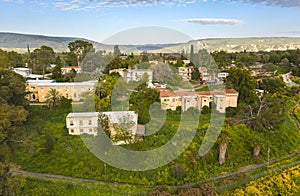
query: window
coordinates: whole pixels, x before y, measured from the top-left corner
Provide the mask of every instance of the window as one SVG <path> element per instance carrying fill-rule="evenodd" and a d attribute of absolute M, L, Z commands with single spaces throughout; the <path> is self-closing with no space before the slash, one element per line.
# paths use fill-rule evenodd
<path fill-rule="evenodd" d="M 66 93 L 66 98 L 68 98 L 68 93 Z"/>
<path fill-rule="evenodd" d="M 172 102 L 175 102 L 175 98 L 174 99 L 173 97 Z"/>
<path fill-rule="evenodd" d="M 91 125 L 92 125 L 92 120 L 89 120 L 88 124 Z"/>
<path fill-rule="evenodd" d="M 79 122 L 79 125 L 83 125 L 83 121 L 81 119 Z"/>
<path fill-rule="evenodd" d="M 73 133 L 74 133 L 74 129 L 71 129 L 70 132 Z"/>
<path fill-rule="evenodd" d="M 92 132 L 92 129 L 90 127 L 89 132 Z"/>
<path fill-rule="evenodd" d="M 204 100 L 205 103 L 207 100 Z"/>
<path fill-rule="evenodd" d="M 73 126 L 74 125 L 73 121 L 70 121 L 70 125 Z"/>
<path fill-rule="evenodd" d="M 83 129 L 80 129 L 81 134 L 83 131 Z"/>
<path fill-rule="evenodd" d="M 75 92 L 74 94 L 74 98 L 78 97 L 77 96 Z"/>

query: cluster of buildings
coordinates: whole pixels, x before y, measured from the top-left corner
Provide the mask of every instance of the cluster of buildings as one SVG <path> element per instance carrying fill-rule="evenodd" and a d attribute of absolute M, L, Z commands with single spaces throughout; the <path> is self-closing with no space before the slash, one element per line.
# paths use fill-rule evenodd
<path fill-rule="evenodd" d="M 160 96 L 161 108 L 164 110 L 170 109 L 171 110 L 175 110 L 179 107 L 181 107 L 182 111 L 186 111 L 190 108 L 195 108 L 201 111 L 204 106 L 210 106 L 210 102 L 214 102 L 216 106 L 216 110 L 222 113 L 226 113 L 226 108 L 231 107 L 237 107 L 238 97 L 238 92 L 233 89 L 229 89 L 222 91 L 200 92 L 190 92 L 178 91 L 164 90 L 160 92 Z"/>
<path fill-rule="evenodd" d="M 200 75 L 200 79 L 204 82 L 208 83 L 209 84 L 215 84 L 221 81 L 227 77 L 229 73 L 225 72 L 213 73 L 209 73 L 207 68 L 205 67 L 200 67 L 198 68 Z M 183 81 L 188 81 L 192 80 L 192 74 L 194 67 L 192 66 L 186 66 L 184 67 L 179 67 L 178 70 L 179 75 L 182 77 Z"/>

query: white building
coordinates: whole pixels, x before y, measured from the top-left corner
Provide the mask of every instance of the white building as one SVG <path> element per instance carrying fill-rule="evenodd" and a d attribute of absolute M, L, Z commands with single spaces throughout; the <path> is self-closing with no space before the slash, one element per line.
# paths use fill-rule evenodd
<path fill-rule="evenodd" d="M 218 73 L 217 77 L 220 78 L 224 78 L 224 79 L 230 74 L 226 72 L 221 72 L 219 73 Z"/>
<path fill-rule="evenodd" d="M 97 134 L 99 115 L 102 114 L 106 115 L 108 118 L 109 123 L 110 127 L 111 136 L 114 136 L 116 133 L 114 129 L 114 124 L 119 124 L 126 118 L 130 118 L 126 120 L 128 120 L 132 121 L 134 125 L 130 128 L 132 136 L 136 135 L 137 131 L 137 124 L 138 114 L 133 111 L 115 111 L 111 112 L 85 112 L 73 113 L 69 113 L 66 118 L 66 126 L 70 135 L 76 135 L 87 134 L 96 136 Z"/>
<path fill-rule="evenodd" d="M 18 68 L 13 68 L 13 71 L 18 74 L 24 77 L 25 78 L 32 78 L 39 79 L 43 78 L 43 75 L 32 74 L 32 70 L 31 68 L 23 67 L 16 67 Z"/>
<path fill-rule="evenodd" d="M 109 73 L 119 73 L 119 74 L 126 82 L 133 81 L 138 81 L 142 79 L 146 74 L 148 78 L 148 82 L 152 82 L 153 78 L 153 71 L 150 69 L 129 69 L 121 68 L 119 69 L 114 69 L 109 71 Z"/>
<path fill-rule="evenodd" d="M 81 67 L 79 66 L 65 66 L 61 68 L 62 74 L 66 74 L 72 72 L 70 71 L 75 70 L 77 74 L 78 73 L 81 73 L 82 71 Z"/>

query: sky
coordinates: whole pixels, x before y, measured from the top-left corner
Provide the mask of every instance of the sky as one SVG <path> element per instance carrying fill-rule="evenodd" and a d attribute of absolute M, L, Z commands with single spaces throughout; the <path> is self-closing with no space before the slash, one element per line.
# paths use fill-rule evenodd
<path fill-rule="evenodd" d="M 1 19 L 0 26 L 0 32 L 11 32 L 46 35 L 50 36 L 79 37 L 107 43 L 119 42 L 131 44 L 173 42 L 173 43 L 184 42 L 189 38 L 193 39 L 241 37 L 277 37 L 281 36 L 300 37 L 300 0 L 0 0 L 0 15 Z M 140 37 L 143 36 L 143 40 L 136 38 Z M 153 30 L 148 29 L 153 26 Z"/>

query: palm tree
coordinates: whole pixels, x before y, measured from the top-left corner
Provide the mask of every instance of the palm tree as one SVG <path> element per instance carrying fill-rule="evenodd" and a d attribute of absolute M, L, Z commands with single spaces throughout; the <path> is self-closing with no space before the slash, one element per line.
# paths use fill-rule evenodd
<path fill-rule="evenodd" d="M 50 88 L 50 89 L 46 97 L 46 101 L 48 104 L 49 108 L 55 107 L 58 103 L 61 98 L 61 96 L 59 92 L 55 89 Z"/>
<path fill-rule="evenodd" d="M 229 142 L 229 138 L 225 133 L 221 133 L 220 137 L 219 138 L 219 161 L 220 165 L 221 165 L 225 163 L 226 156 L 227 146 Z"/>

